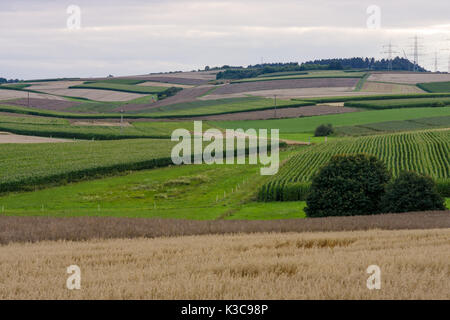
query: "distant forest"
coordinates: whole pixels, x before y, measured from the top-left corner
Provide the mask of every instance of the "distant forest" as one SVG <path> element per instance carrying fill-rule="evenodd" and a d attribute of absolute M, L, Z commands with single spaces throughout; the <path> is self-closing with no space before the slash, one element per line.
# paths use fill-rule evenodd
<path fill-rule="evenodd" d="M 359 69 L 382 70 L 388 70 L 388 65 L 389 63 L 387 59 L 376 60 L 375 58 L 364 58 L 356 57 L 352 58 L 328 59 L 323 59 L 305 62 L 305 64 L 328 65 L 339 63 L 343 69 L 355 68 Z M 392 61 L 392 69 L 398 71 L 413 71 L 414 64 L 410 61 L 404 58 L 396 57 Z M 427 70 L 420 66 L 418 66 L 418 72 L 426 72 Z"/>
<path fill-rule="evenodd" d="M 211 68 L 208 67 L 204 70 L 225 69 L 216 75 L 216 79 L 235 79 L 252 78 L 267 74 L 283 72 L 298 72 L 314 70 L 348 70 L 352 69 L 375 70 L 388 70 L 389 63 L 387 59 L 376 60 L 375 58 L 365 58 L 356 57 L 352 58 L 323 59 L 305 62 L 301 64 L 297 62 L 279 63 L 269 63 L 250 65 L 246 67 L 238 66 L 231 66 L 225 65 L 221 67 Z M 397 71 L 413 71 L 414 65 L 412 62 L 404 58 L 397 57 L 392 60 L 392 70 Z M 418 66 L 418 71 L 423 72 L 428 71 L 422 67 Z"/>

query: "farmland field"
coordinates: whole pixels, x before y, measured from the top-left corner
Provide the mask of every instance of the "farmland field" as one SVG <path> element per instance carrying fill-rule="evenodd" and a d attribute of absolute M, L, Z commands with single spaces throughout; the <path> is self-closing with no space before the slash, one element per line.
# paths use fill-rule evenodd
<path fill-rule="evenodd" d="M 345 102 L 345 106 L 351 107 L 355 107 L 373 109 L 385 109 L 406 108 L 429 107 L 441 107 L 450 105 L 450 97 L 444 97 L 440 98 L 436 98 L 404 99 L 397 99 L 377 100 L 373 100 L 355 101 Z"/>
<path fill-rule="evenodd" d="M 145 112 L 151 115 L 156 115 L 162 117 L 166 116 L 170 117 L 181 116 L 203 116 L 207 115 L 220 114 L 258 110 L 270 109 L 274 108 L 274 100 L 265 98 L 253 97 L 247 97 L 243 98 L 236 98 L 213 100 L 200 100 L 189 102 L 180 103 L 158 107 L 153 107 Z M 299 101 L 283 100 L 278 99 L 277 102 L 277 107 L 280 108 L 303 106 L 309 105 L 309 103 Z"/>
<path fill-rule="evenodd" d="M 296 184 L 309 182 L 318 169 L 326 163 L 333 155 L 340 154 L 365 153 L 373 155 L 382 160 L 395 177 L 403 170 L 413 171 L 428 175 L 438 181 L 450 179 L 450 130 L 438 131 L 393 134 L 355 138 L 341 139 L 307 148 L 292 157 L 268 183 L 261 188 L 260 199 L 267 200 L 287 200 L 292 198 L 287 193 L 291 187 Z M 304 196 L 300 194 L 300 198 Z"/>
<path fill-rule="evenodd" d="M 284 89 L 302 88 L 339 87 L 354 87 L 359 79 L 354 77 L 352 78 L 332 78 L 310 79 L 274 80 L 270 80 L 251 82 L 233 83 L 229 85 L 218 87 L 214 92 L 214 94 L 232 94 L 253 91 L 265 90 Z"/>
<path fill-rule="evenodd" d="M 262 129 L 260 128 L 275 129 L 280 129 L 280 138 L 284 134 L 309 132 L 313 132 L 318 125 L 331 123 L 334 127 L 365 124 L 380 122 L 385 122 L 387 118 L 392 121 L 397 120 L 408 120 L 429 117 L 450 116 L 450 108 L 446 107 L 437 107 L 435 108 L 412 108 L 398 109 L 376 110 L 341 114 L 337 115 L 327 115 L 312 117 L 289 119 L 258 120 L 238 121 L 214 121 L 210 123 L 214 126 L 224 128 L 241 128 L 245 130 L 249 128 Z"/>
<path fill-rule="evenodd" d="M 376 134 L 393 132 L 398 131 L 408 131 L 429 129 L 446 128 L 450 128 L 450 116 L 441 116 L 443 117 L 422 118 L 409 120 L 391 121 L 352 126 L 337 127 L 335 132 L 339 135 L 347 135 L 354 136 Z"/>
<path fill-rule="evenodd" d="M 383 72 L 380 73 L 376 72 L 372 73 L 368 79 L 370 81 L 376 81 L 396 83 L 407 84 L 412 84 L 434 82 L 441 82 L 450 81 L 450 74 L 443 74 L 423 73 L 401 72 L 393 72 L 389 73 Z"/>
<path fill-rule="evenodd" d="M 98 125 L 94 122 L 90 123 L 86 122 L 79 126 L 77 122 L 69 123 L 67 119 L 36 117 L 20 117 L 4 116 L 0 115 L 0 131 L 4 131 L 18 134 L 31 135 L 46 137 L 56 137 L 74 139 L 103 140 L 128 139 L 143 138 L 169 139 L 173 130 L 180 128 L 186 128 L 193 131 L 193 122 L 182 122 L 178 121 L 164 122 L 137 122 L 132 125 L 125 123 L 121 125 L 119 121 L 115 123 L 110 122 Z M 209 128 L 208 124 L 204 124 L 205 129 Z"/>
<path fill-rule="evenodd" d="M 3 289 L 0 293 L 1 299 L 449 299 L 448 260 L 450 230 L 446 229 L 423 230 L 376 230 L 345 232 L 288 233 L 284 234 L 272 233 L 190 236 L 149 239 L 121 239 L 107 240 L 42 242 L 33 244 L 11 244 L 0 247 L 0 280 Z M 83 270 L 82 290 L 67 290 L 65 286 L 67 275 L 64 271 L 75 261 Z M 382 290 L 368 290 L 366 286 L 367 277 L 366 268 L 375 262 L 383 269 Z"/>
<path fill-rule="evenodd" d="M 83 88 L 92 89 L 109 90 L 135 93 L 150 94 L 159 93 L 164 91 L 168 88 L 160 86 L 139 86 L 131 84 L 112 83 L 94 82 L 84 82 L 86 83 L 75 85 L 68 88 L 73 89 L 85 89 Z"/>
<path fill-rule="evenodd" d="M 71 143 L 23 145 L 1 145 L 2 152 L 0 156 L 0 170 L 1 182 L 0 187 L 3 192 L 10 190 L 33 190 L 42 185 L 50 185 L 113 173 L 146 168 L 151 168 L 156 166 L 167 165 L 171 163 L 170 154 L 171 147 L 175 144 L 168 140 L 149 140 L 135 139 L 137 140 L 75 142 Z"/>
<path fill-rule="evenodd" d="M 367 73 L 363 72 L 353 72 L 349 73 L 340 71 L 325 70 L 327 71 L 313 71 L 307 72 L 307 74 L 277 75 L 266 74 L 263 76 L 252 78 L 236 80 L 232 81 L 232 83 L 254 82 L 276 80 L 282 80 L 305 79 L 334 78 L 361 78 Z"/>
<path fill-rule="evenodd" d="M 174 166 L 141 171 L 121 176 L 92 181 L 87 181 L 31 192 L 11 194 L 0 197 L 0 206 L 2 206 L 4 215 L 87 216 L 149 217 L 194 219 L 198 220 L 223 218 L 236 219 L 254 216 L 263 219 L 298 218 L 304 216 L 303 205 L 295 202 L 290 205 L 270 205 L 266 206 L 253 202 L 258 187 L 268 177 L 259 175 L 260 165 L 203 165 Z M 132 161 L 136 162 L 137 154 L 121 159 L 125 168 Z M 294 153 L 295 149 L 281 152 L 281 160 Z M 101 153 L 105 155 L 108 151 L 107 146 L 102 148 Z M 102 158 L 97 161 L 106 165 L 107 160 Z M 148 141 L 149 148 L 156 146 Z M 33 177 L 38 174 L 29 172 Z M 149 154 L 155 158 L 154 153 Z M 139 169 L 138 165 L 133 169 Z"/>
<path fill-rule="evenodd" d="M 410 85 L 406 85 L 389 83 L 385 83 L 366 81 L 363 85 L 361 91 L 366 92 L 372 92 L 392 94 L 407 93 L 420 93 L 424 91 L 422 90 L 416 86 Z"/>
<path fill-rule="evenodd" d="M 419 83 L 418 86 L 419 87 L 428 92 L 435 93 L 449 93 L 450 91 L 450 81 L 448 82 L 443 82 L 423 83 Z"/>

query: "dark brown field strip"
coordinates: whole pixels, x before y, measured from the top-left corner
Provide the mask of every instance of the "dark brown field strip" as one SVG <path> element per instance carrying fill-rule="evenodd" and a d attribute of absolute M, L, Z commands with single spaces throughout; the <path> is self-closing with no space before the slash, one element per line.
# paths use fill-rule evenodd
<path fill-rule="evenodd" d="M 309 232 L 332 231 L 346 231 L 380 229 L 390 230 L 450 228 L 450 211 L 432 211 L 424 212 L 362 216 L 295 219 L 260 221 L 224 220 L 204 221 L 164 219 L 93 217 L 54 218 L 50 217 L 20 217 L 4 216 L 0 217 L 0 245 L 15 242 L 34 242 L 46 240 L 71 240 L 76 241 L 94 239 L 129 238 L 135 238 L 144 237 L 148 238 L 213 234 L 252 233 L 271 232 Z"/>
<path fill-rule="evenodd" d="M 80 104 L 79 102 L 59 100 L 48 99 L 30 98 L 28 103 L 28 98 L 23 98 L 12 101 L 10 101 L 6 104 L 11 105 L 26 107 L 30 106 L 29 107 L 46 110 L 63 111 L 68 108 L 70 108 Z"/>
<path fill-rule="evenodd" d="M 295 79 L 277 80 L 265 81 L 245 82 L 225 85 L 217 88 L 214 92 L 214 94 L 231 94 L 264 90 L 285 89 L 308 88 L 340 87 L 354 87 L 360 79 L 358 78 L 321 78 L 319 79 Z"/>
<path fill-rule="evenodd" d="M 266 110 L 232 113 L 217 115 L 206 116 L 190 117 L 189 120 L 198 120 L 221 121 L 255 120 L 264 120 L 278 118 L 276 119 L 287 118 L 293 118 L 311 116 L 346 113 L 360 111 L 360 109 L 345 107 L 339 107 L 320 105 L 315 106 L 306 106 L 291 108 L 278 108 L 275 115 L 274 109 Z"/>
<path fill-rule="evenodd" d="M 147 104 L 128 104 L 120 107 L 114 110 L 115 111 L 125 110 L 126 111 L 137 111 L 154 108 L 181 103 L 196 101 L 196 98 L 202 96 L 212 88 L 208 86 L 206 87 L 188 88 L 182 90 L 175 95 L 153 103 Z"/>

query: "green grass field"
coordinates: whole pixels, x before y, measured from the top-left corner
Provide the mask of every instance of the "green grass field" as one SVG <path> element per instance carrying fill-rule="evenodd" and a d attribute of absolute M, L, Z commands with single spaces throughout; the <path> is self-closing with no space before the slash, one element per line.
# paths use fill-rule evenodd
<path fill-rule="evenodd" d="M 108 90 L 125 92 L 136 93 L 147 94 L 151 94 L 160 93 L 165 91 L 169 88 L 165 87 L 139 86 L 137 85 L 111 82 L 107 83 L 101 82 L 85 82 L 84 84 L 68 87 L 71 89 L 95 89 Z"/>
<path fill-rule="evenodd" d="M 255 189 L 268 178 L 259 174 L 260 165 L 203 165 L 194 165 L 174 166 L 141 171 L 121 176 L 107 178 L 91 181 L 84 181 L 32 192 L 12 193 L 0 197 L 1 214 L 8 215 L 84 216 L 155 217 L 193 219 L 264 219 L 299 218 L 304 217 L 304 203 L 294 202 L 286 204 L 265 204 L 254 202 Z M 281 159 L 286 158 L 296 150 L 290 149 L 281 153 Z"/>
<path fill-rule="evenodd" d="M 428 175 L 437 181 L 450 180 L 450 130 L 444 131 L 429 131 L 414 133 L 388 134 L 356 138 L 348 138 L 320 144 L 310 147 L 306 147 L 300 152 L 289 159 L 289 160 L 269 182 L 261 188 L 260 199 L 267 200 L 292 200 L 297 196 L 301 199 L 304 195 L 304 188 L 298 188 L 298 194 L 293 193 L 290 187 L 295 184 L 309 183 L 312 177 L 317 171 L 322 166 L 334 155 L 341 154 L 365 153 L 374 155 L 385 163 L 394 176 L 398 175 L 403 170 L 413 171 Z"/>
<path fill-rule="evenodd" d="M 430 83 L 421 83 L 417 84 L 418 87 L 425 91 L 432 93 L 450 93 L 450 82 L 434 82 Z"/>
<path fill-rule="evenodd" d="M 359 125 L 380 122 L 404 120 L 416 119 L 428 117 L 450 116 L 450 108 L 446 107 L 436 108 L 419 108 L 401 109 L 379 110 L 374 110 L 334 115 L 328 115 L 309 117 L 286 119 L 262 120 L 234 121 L 218 121 L 210 122 L 213 126 L 234 129 L 241 128 L 245 130 L 250 128 L 259 129 L 280 129 L 280 137 L 288 139 L 295 137 L 294 135 L 286 136 L 284 134 L 309 133 L 313 132 L 318 125 L 331 123 L 334 127 Z"/>

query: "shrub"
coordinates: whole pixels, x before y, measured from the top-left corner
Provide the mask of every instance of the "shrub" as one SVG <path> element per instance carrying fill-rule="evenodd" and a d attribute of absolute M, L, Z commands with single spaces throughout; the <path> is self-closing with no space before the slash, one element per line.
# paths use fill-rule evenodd
<path fill-rule="evenodd" d="M 315 134 L 314 134 L 316 137 L 321 136 L 327 136 L 333 133 L 334 131 L 331 124 L 323 124 L 319 126 L 315 129 Z"/>
<path fill-rule="evenodd" d="M 450 180 L 448 179 L 446 180 L 437 180 L 436 183 L 436 187 L 439 194 L 443 197 L 450 197 Z"/>
<path fill-rule="evenodd" d="M 445 103 L 441 101 L 439 101 L 432 103 L 432 105 L 430 106 L 435 107 L 445 107 L 446 105 Z"/>
<path fill-rule="evenodd" d="M 381 198 L 384 194 L 385 187 L 390 178 L 390 174 L 383 163 L 375 157 L 363 154 L 358 154 L 354 155 L 339 155 L 333 156 L 328 164 L 321 168 L 313 178 L 311 187 L 307 200 L 307 207 L 304 209 L 308 217 L 342 216 L 351 215 L 362 215 L 380 213 L 380 204 Z"/>
<path fill-rule="evenodd" d="M 383 212 L 406 212 L 415 211 L 438 210 L 445 210 L 444 199 L 439 194 L 433 180 L 429 177 L 413 172 L 401 172 L 398 177 L 388 184 L 385 195 L 382 198 L 381 204 Z"/>

